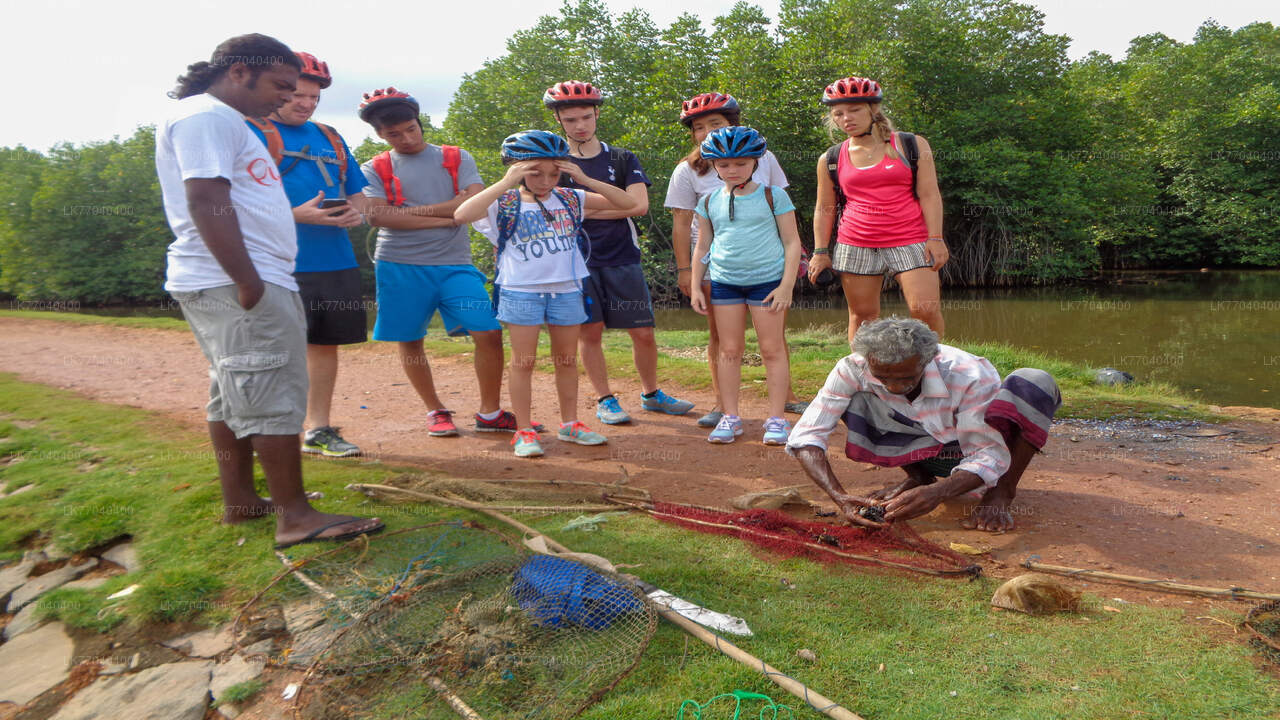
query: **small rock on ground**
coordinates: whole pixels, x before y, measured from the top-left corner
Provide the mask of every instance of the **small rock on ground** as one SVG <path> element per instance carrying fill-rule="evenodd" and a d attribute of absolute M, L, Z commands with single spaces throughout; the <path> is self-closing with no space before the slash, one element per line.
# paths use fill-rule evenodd
<path fill-rule="evenodd" d="M 25 584 L 13 591 L 7 607 L 7 612 L 13 614 L 46 593 L 76 579 L 96 567 L 99 562 L 97 558 L 90 558 L 79 565 L 67 565 L 39 576 L 28 579 Z"/>
<path fill-rule="evenodd" d="M 206 713 L 213 663 L 209 661 L 168 663 L 133 674 L 99 680 L 72 697 L 50 720 L 97 720 L 101 718 L 126 718 L 130 720 L 202 720 Z"/>

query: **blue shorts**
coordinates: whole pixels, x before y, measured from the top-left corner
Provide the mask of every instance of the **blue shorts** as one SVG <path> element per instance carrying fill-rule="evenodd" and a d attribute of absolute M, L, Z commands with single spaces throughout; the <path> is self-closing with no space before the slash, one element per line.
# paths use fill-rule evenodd
<path fill-rule="evenodd" d="M 537 326 L 544 324 L 562 326 L 579 325 L 587 322 L 588 316 L 584 308 L 584 297 L 582 292 L 578 291 L 555 293 L 536 293 L 516 291 L 500 288 L 497 319 L 502 322 L 516 325 Z"/>
<path fill-rule="evenodd" d="M 428 324 L 436 312 L 440 312 L 447 333 L 451 336 L 465 336 L 472 332 L 501 331 L 501 326 L 495 318 L 492 304 L 485 289 L 485 277 L 473 265 L 449 265 L 433 266 L 405 264 L 379 260 L 375 263 L 378 310 L 372 339 L 379 341 L 408 342 L 419 340 L 426 336 Z"/>
<path fill-rule="evenodd" d="M 710 301 L 711 305 L 726 305 L 745 304 L 751 306 L 763 306 L 765 298 L 772 292 L 780 286 L 781 278 L 777 280 L 753 285 L 742 286 L 722 283 L 712 280 L 711 284 Z"/>

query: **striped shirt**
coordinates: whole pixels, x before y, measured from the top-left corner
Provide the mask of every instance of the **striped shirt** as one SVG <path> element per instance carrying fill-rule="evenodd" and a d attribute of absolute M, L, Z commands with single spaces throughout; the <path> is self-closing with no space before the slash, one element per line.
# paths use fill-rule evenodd
<path fill-rule="evenodd" d="M 902 425 L 915 426 L 942 445 L 957 442 L 965 458 L 955 469 L 971 472 L 981 477 L 987 486 L 994 486 L 1010 466 L 1010 454 L 1001 433 L 985 421 L 986 411 L 1001 389 L 1001 377 L 989 361 L 954 347 L 940 344 L 938 355 L 927 364 L 918 397 L 912 403 L 904 396 L 891 393 L 871 373 L 865 359 L 856 352 L 840 360 L 829 375 L 823 387 L 790 434 L 787 450 L 791 454 L 803 446 L 816 446 L 826 450 L 828 439 L 842 418 L 850 425 L 850 445 L 857 443 L 865 447 L 865 439 L 855 433 L 855 425 L 865 427 L 866 417 L 848 417 L 851 405 L 867 406 L 851 402 L 856 393 L 869 393 L 872 401 Z M 901 465 L 911 460 L 886 458 L 886 464 Z"/>

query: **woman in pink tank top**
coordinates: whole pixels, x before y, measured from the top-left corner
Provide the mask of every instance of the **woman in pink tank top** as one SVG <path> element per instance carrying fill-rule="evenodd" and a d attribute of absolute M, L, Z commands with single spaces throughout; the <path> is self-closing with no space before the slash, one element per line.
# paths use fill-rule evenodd
<path fill-rule="evenodd" d="M 827 122 L 832 129 L 845 132 L 847 139 L 819 158 L 817 170 L 818 189 L 814 221 L 815 249 L 809 268 L 811 281 L 829 267 L 839 273 L 849 310 L 848 334 L 850 341 L 859 326 L 878 317 L 884 273 L 894 273 L 913 317 L 922 321 L 941 336 L 945 328 L 941 311 L 939 271 L 950 257 L 942 232 L 942 203 L 931 149 L 925 138 L 896 132 L 881 110 L 883 91 L 876 81 L 852 76 L 826 86 L 822 102 L 830 107 Z M 908 144 L 913 138 L 919 153 L 914 169 L 908 162 Z"/>

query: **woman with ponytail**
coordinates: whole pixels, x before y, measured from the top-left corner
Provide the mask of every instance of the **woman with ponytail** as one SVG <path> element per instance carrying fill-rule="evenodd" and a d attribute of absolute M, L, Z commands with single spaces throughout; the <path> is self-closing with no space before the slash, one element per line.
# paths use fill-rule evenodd
<path fill-rule="evenodd" d="M 821 101 L 830 108 L 825 122 L 833 135 L 840 130 L 848 137 L 819 157 L 817 169 L 817 199 L 814 217 L 815 251 L 808 268 L 811 281 L 829 267 L 839 272 L 849 311 L 848 336 L 851 342 L 859 326 L 878 317 L 884 273 L 891 272 L 900 285 L 912 317 L 922 321 L 941 337 L 945 328 L 940 306 L 939 272 L 950 256 L 942 232 L 943 209 L 931 147 L 922 136 L 897 132 L 882 111 L 883 91 L 877 81 L 851 76 L 828 85 Z"/>

